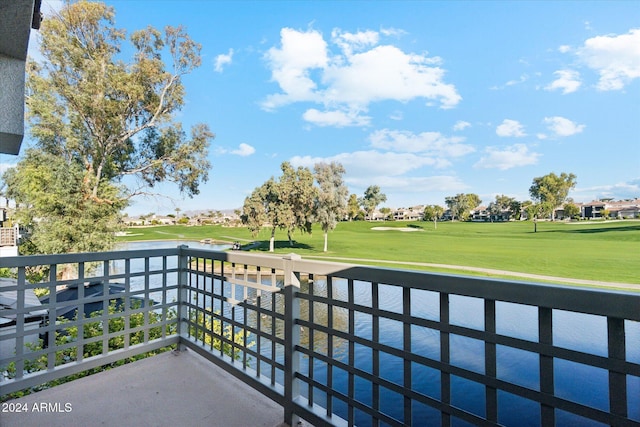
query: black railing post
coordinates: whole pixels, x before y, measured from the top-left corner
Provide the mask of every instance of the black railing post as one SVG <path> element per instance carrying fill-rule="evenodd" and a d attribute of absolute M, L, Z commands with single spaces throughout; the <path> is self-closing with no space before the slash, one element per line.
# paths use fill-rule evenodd
<path fill-rule="evenodd" d="M 624 418 L 628 418 L 627 395 L 627 389 L 626 374 L 614 371 L 612 368 L 609 372 L 609 405 L 611 413 Z M 626 357 L 626 347 L 625 324 L 624 319 L 609 317 L 607 318 L 608 340 L 608 356 L 611 361 L 620 362 L 624 362 Z"/>
<path fill-rule="evenodd" d="M 544 354 L 540 354 L 539 358 L 540 380 L 540 391 L 545 394 L 551 396 L 555 395 L 554 364 L 554 359 L 552 355 Z M 553 347 L 553 309 L 545 307 L 539 307 L 538 312 L 538 327 L 539 343 L 547 347 Z M 555 408 L 542 402 L 541 407 L 541 422 L 542 426 L 555 426 Z"/>
<path fill-rule="evenodd" d="M 186 245 L 180 245 L 178 248 L 178 274 L 177 278 L 178 282 L 178 291 L 177 295 L 178 305 L 178 316 L 177 331 L 179 338 L 178 350 L 182 351 L 186 349 L 182 341 L 189 333 L 189 311 L 187 306 L 188 300 L 188 257 L 183 251 L 189 247 Z"/>
<path fill-rule="evenodd" d="M 297 324 L 297 320 L 300 315 L 300 301 L 296 294 L 300 289 L 299 273 L 294 270 L 294 262 L 301 259 L 300 255 L 290 254 L 283 257 L 284 283 L 285 307 L 285 336 L 284 359 L 285 372 L 284 373 L 284 395 L 285 400 L 284 409 L 284 422 L 290 426 L 296 426 L 301 421 L 295 413 L 294 401 L 299 395 L 299 386 L 298 381 L 294 378 L 299 369 L 299 355 L 296 349 L 300 342 L 300 329 Z"/>
<path fill-rule="evenodd" d="M 495 341 L 486 340 L 485 343 L 485 376 L 491 379 L 497 378 L 497 347 Z M 485 332 L 490 339 L 494 340 L 496 332 L 496 304 L 495 300 L 487 299 L 484 302 L 484 316 L 485 314 L 484 324 Z M 497 388 L 490 386 L 486 386 L 485 389 L 486 420 L 497 423 L 498 421 L 498 407 Z"/>
<path fill-rule="evenodd" d="M 451 375 L 449 371 L 440 371 L 440 377 L 441 399 L 442 403 L 448 406 L 451 405 Z M 443 328 L 448 330 L 450 319 L 449 294 L 441 291 L 439 304 L 440 312 L 440 323 Z M 440 331 L 440 359 L 444 366 L 450 365 L 450 332 Z M 451 426 L 451 412 L 448 410 L 441 413 L 441 427 L 447 427 Z"/>

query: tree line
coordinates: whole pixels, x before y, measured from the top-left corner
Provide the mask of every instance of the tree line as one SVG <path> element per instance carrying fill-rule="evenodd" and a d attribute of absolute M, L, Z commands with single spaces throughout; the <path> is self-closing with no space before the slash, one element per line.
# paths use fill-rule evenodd
<path fill-rule="evenodd" d="M 530 201 L 519 201 L 515 198 L 504 195 L 496 195 L 494 201 L 490 202 L 487 207 L 490 217 L 498 217 L 507 211 L 516 219 L 520 219 L 522 211 L 526 213 L 527 219 L 548 218 L 555 220 L 555 210 L 568 200 L 564 207 L 565 216 L 572 217 L 579 215 L 580 210 L 568 197 L 568 192 L 576 186 L 576 175 L 564 172 L 559 175 L 552 173 L 534 179 L 529 189 Z M 461 193 L 454 196 L 446 197 L 445 202 L 452 220 L 468 220 L 472 210 L 480 205 L 482 201 L 478 195 L 472 193 L 466 194 Z M 436 205 L 428 205 L 424 211 L 424 219 L 430 221 L 437 221 L 445 212 L 443 207 Z"/>
<path fill-rule="evenodd" d="M 377 206 L 386 201 L 387 197 L 376 184 L 369 186 L 362 197 L 349 193 L 343 178 L 345 168 L 339 163 L 316 163 L 313 173 L 307 166 L 295 168 L 288 162 L 282 162 L 281 167 L 282 174 L 279 178 L 272 177 L 258 187 L 245 199 L 241 215 L 242 222 L 255 238 L 264 227 L 270 229 L 269 250 L 274 251 L 276 230 L 286 230 L 290 246 L 293 246 L 292 234 L 297 230 L 303 233 L 312 233 L 312 223 L 319 223 L 324 234 L 324 251 L 327 251 L 328 232 L 334 229 L 339 221 L 344 220 L 372 219 Z M 564 173 L 558 175 L 551 173 L 541 177 L 534 178 L 529 192 L 533 201 L 521 202 L 512 197 L 502 195 L 496 196 L 487 209 L 491 216 L 497 216 L 508 210 L 519 219 L 521 210 L 526 210 L 529 219 L 550 216 L 554 219 L 555 209 L 566 200 L 569 192 L 576 184 L 576 175 Z M 446 197 L 445 202 L 452 220 L 468 220 L 472 210 L 480 205 L 482 201 L 476 193 L 461 193 L 454 196 Z M 424 221 L 434 221 L 434 226 L 443 216 L 445 209 L 438 205 L 429 205 L 424 208 L 423 217 Z M 570 216 L 575 214 L 576 205 L 572 210 L 569 203 L 565 208 L 565 213 Z M 390 208 L 381 208 L 382 213 L 390 214 Z"/>

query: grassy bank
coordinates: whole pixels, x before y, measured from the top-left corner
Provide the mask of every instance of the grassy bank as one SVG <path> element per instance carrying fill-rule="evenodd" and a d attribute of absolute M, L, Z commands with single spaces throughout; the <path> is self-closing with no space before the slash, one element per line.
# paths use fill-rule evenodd
<path fill-rule="evenodd" d="M 312 235 L 295 234 L 295 247 L 289 247 L 284 230 L 276 233 L 276 253 L 296 252 L 303 256 L 324 256 L 373 259 L 393 261 L 450 264 L 581 279 L 630 283 L 640 283 L 640 221 L 578 222 L 577 223 L 547 222 L 538 223 L 538 231 L 534 233 L 532 222 L 488 223 L 469 223 L 451 222 L 439 223 L 436 230 L 431 222 L 361 222 L 341 223 L 329 236 L 329 252 L 322 252 L 323 236 L 321 230 L 315 229 Z M 267 251 L 270 232 L 266 229 L 254 240 L 245 228 L 224 228 L 220 226 L 163 226 L 128 229 L 130 235 L 120 238 L 121 241 L 178 239 L 197 240 L 208 238 L 219 240 L 247 242 L 257 240 L 260 244 L 255 251 Z M 385 231 L 373 230 L 374 227 L 391 227 Z M 404 228 L 418 230 L 412 232 L 398 231 Z"/>

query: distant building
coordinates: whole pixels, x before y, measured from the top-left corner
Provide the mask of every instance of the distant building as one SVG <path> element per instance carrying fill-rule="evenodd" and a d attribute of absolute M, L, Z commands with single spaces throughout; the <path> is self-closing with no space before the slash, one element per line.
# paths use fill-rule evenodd
<path fill-rule="evenodd" d="M 482 205 L 475 208 L 470 211 L 470 220 L 476 222 L 500 222 L 509 221 L 511 216 L 511 211 L 508 209 L 503 210 L 498 213 L 492 213 L 486 206 Z"/>
<path fill-rule="evenodd" d="M 19 226 L 7 226 L 7 210 L 4 208 L 0 208 L 0 256 L 18 256 L 18 246 L 20 234 Z"/>
<path fill-rule="evenodd" d="M 422 205 L 412 207 L 408 208 L 400 208 L 396 209 L 392 212 L 394 220 L 403 221 L 418 221 L 423 219 L 424 213 L 424 206 Z"/>
<path fill-rule="evenodd" d="M 366 214 L 365 216 L 365 220 L 370 221 L 382 221 L 386 220 L 386 215 L 381 212 L 377 210 L 370 215 Z"/>
<path fill-rule="evenodd" d="M 611 199 L 605 199 L 597 200 L 586 203 L 577 204 L 581 211 L 581 217 L 585 219 L 590 219 L 603 218 L 606 216 L 609 218 L 623 219 L 630 218 L 640 218 L 640 198 L 634 198 L 636 199 L 621 200 L 615 201 Z"/>

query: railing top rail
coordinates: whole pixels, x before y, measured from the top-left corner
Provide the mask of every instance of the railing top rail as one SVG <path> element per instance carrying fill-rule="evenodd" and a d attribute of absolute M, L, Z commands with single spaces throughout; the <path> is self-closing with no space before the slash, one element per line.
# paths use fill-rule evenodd
<path fill-rule="evenodd" d="M 283 255 L 265 254 L 261 254 L 233 251 L 233 252 L 209 250 L 210 249 L 195 249 L 184 247 L 182 247 L 183 253 L 188 256 L 206 258 L 234 263 L 281 269 L 283 268 Z M 344 264 L 336 264 L 339 265 L 344 266 Z"/>
<path fill-rule="evenodd" d="M 179 254 L 179 248 L 167 248 L 165 249 L 151 249 L 129 250 L 101 252 L 74 253 L 64 254 L 5 257 L 0 258 L 0 268 L 28 267 L 32 266 L 52 264 L 63 264 L 79 262 L 88 262 L 105 261 L 117 259 L 152 257 L 170 256 Z"/>

